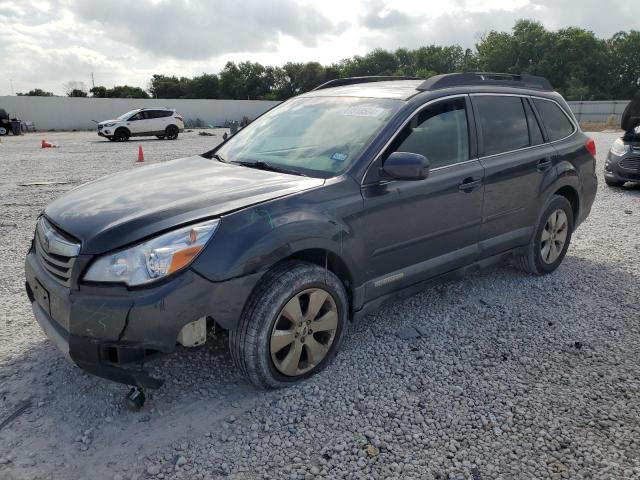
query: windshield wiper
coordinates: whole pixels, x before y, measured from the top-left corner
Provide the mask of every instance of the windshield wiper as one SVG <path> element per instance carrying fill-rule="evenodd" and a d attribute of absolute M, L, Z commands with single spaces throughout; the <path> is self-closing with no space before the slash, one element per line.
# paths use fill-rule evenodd
<path fill-rule="evenodd" d="M 301 176 L 308 176 L 303 173 L 299 171 L 273 165 L 273 164 L 262 161 L 251 162 L 245 161 L 232 161 L 231 163 L 237 164 L 251 168 L 254 168 L 262 170 L 267 170 L 280 173 L 291 174 Z"/>
<path fill-rule="evenodd" d="M 224 163 L 228 163 L 225 159 L 216 153 L 211 155 L 211 158 L 213 158 L 219 161 Z"/>

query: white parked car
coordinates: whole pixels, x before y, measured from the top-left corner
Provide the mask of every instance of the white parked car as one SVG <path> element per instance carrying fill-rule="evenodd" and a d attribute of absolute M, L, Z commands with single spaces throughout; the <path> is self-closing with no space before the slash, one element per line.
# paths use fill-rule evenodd
<path fill-rule="evenodd" d="M 155 136 L 159 139 L 163 139 L 174 140 L 178 138 L 178 134 L 184 130 L 184 118 L 173 109 L 165 108 L 144 108 L 130 111 L 112 120 L 103 121 L 98 123 L 97 131 L 98 135 L 107 138 L 111 141 L 126 141 L 133 136 Z"/>

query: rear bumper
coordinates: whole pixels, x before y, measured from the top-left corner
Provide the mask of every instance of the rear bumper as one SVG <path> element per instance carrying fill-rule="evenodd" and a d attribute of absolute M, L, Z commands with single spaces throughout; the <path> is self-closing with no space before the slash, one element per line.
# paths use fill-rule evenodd
<path fill-rule="evenodd" d="M 574 219 L 574 228 L 577 228 L 589 215 L 596 197 L 598 182 L 594 169 L 582 180 L 578 217 Z"/>
<path fill-rule="evenodd" d="M 25 262 L 26 289 L 36 319 L 47 336 L 69 360 L 89 373 L 121 383 L 149 388 L 158 388 L 163 381 L 151 377 L 144 369 L 145 363 L 155 357 L 174 352 L 178 335 L 185 325 L 199 318 L 209 317 L 225 328 L 233 328 L 240 316 L 245 302 L 258 279 L 257 274 L 221 282 L 210 282 L 189 269 L 164 282 L 148 288 L 132 290 L 122 286 L 89 286 L 81 285 L 77 288 L 68 288 L 55 281 L 40 265 L 35 253 L 30 250 Z"/>

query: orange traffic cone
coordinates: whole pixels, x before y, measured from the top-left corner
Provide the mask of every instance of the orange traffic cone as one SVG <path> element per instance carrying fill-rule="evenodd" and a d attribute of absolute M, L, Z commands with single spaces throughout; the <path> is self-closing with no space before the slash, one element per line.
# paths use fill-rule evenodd
<path fill-rule="evenodd" d="M 144 155 L 143 150 L 141 145 L 139 145 L 138 157 L 137 162 L 144 162 Z"/>

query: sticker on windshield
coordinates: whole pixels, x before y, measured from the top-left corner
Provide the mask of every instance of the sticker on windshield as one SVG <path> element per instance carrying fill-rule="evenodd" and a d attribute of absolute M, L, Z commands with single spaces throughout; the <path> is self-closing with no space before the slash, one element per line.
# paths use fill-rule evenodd
<path fill-rule="evenodd" d="M 333 153 L 331 157 L 332 160 L 342 162 L 347 159 L 348 155 L 349 154 L 344 153 L 337 152 Z"/>
<path fill-rule="evenodd" d="M 384 113 L 385 109 L 380 107 L 372 106 L 355 106 L 347 108 L 342 115 L 350 116 L 365 117 L 379 117 Z"/>

